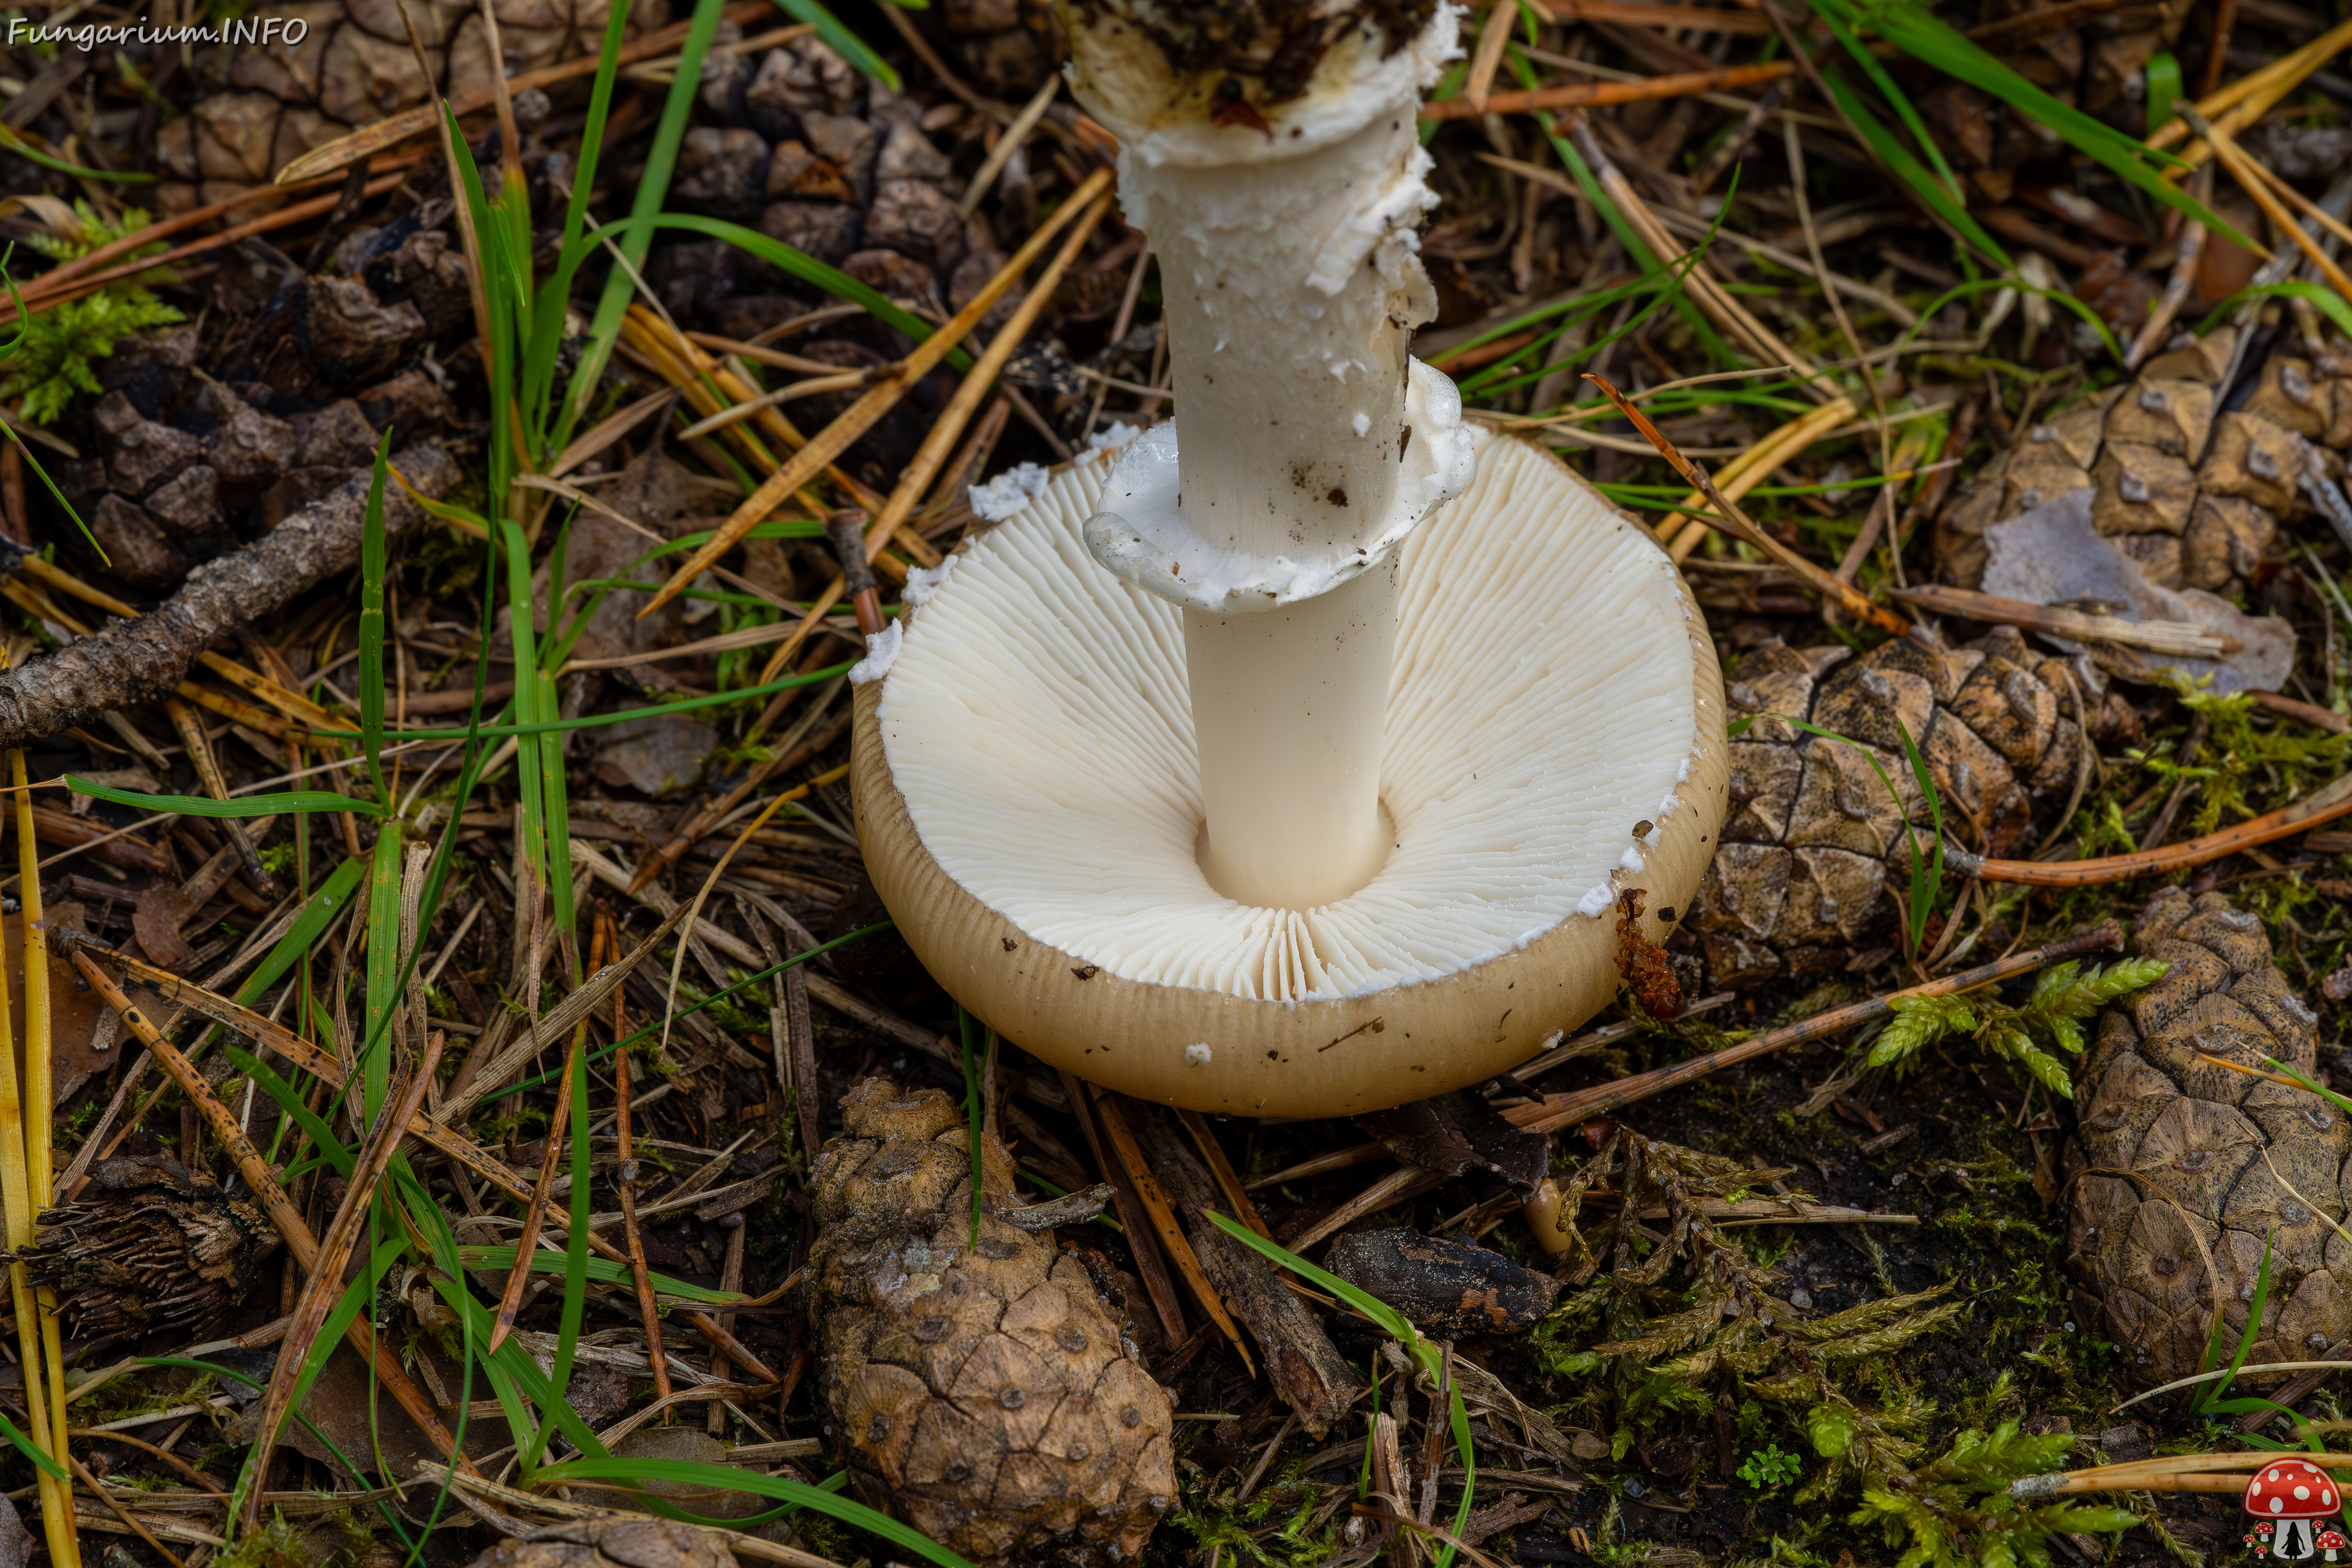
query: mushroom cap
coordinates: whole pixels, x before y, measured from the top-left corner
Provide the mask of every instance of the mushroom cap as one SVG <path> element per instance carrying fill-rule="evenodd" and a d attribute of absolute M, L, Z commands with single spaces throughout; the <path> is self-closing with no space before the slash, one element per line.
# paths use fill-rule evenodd
<path fill-rule="evenodd" d="M 2332 1516 L 2339 1510 L 2342 1501 L 2331 1475 L 2306 1461 L 2289 1459 L 2268 1465 L 2251 1479 L 2244 1496 L 2245 1511 L 2259 1518 L 2293 1519 L 2315 1519 Z"/>
<path fill-rule="evenodd" d="M 1472 487 L 1408 537 L 1381 789 L 1398 845 L 1367 887 L 1310 911 L 1245 907 L 1211 888 L 1195 858 L 1202 822 L 1180 612 L 1097 565 L 1081 537 L 1111 465 L 1086 459 L 908 593 L 914 612 L 857 674 L 852 777 L 859 837 L 873 882 L 918 957 L 963 1005 L 1041 1059 L 1123 1093 L 1193 1110 L 1296 1117 L 1354 1115 L 1445 1092 L 1519 1065 L 1604 1005 L 1618 988 L 1617 892 L 1644 889 L 1643 934 L 1660 941 L 1690 900 L 1712 853 L 1727 800 L 1726 735 L 1717 658 L 1678 571 L 1652 536 L 1539 447 L 1501 437 L 1486 441 Z"/>

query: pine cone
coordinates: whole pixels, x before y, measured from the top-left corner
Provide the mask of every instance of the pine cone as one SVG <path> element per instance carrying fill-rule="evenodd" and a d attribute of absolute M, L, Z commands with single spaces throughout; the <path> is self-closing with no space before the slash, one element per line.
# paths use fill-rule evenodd
<path fill-rule="evenodd" d="M 1128 1348 L 1079 1258 L 1055 1256 L 1051 1240 L 1009 1225 L 992 1210 L 1013 1196 L 1013 1163 L 999 1142 L 984 1142 L 979 1247 L 971 1248 L 971 1157 L 961 1112 L 935 1089 L 903 1096 L 887 1079 L 868 1079 L 842 1102 L 847 1136 L 830 1141 L 814 1166 L 815 1213 L 823 1232 L 811 1257 L 825 1357 L 824 1393 L 835 1432 L 860 1495 L 971 1559 L 986 1563 L 1019 1552 L 1083 1564 L 1132 1563 L 1175 1498 L 1169 1399 Z"/>
<path fill-rule="evenodd" d="M 157 133 L 157 159 L 167 177 L 156 186 L 156 205 L 168 215 L 221 200 L 271 181 L 283 164 L 355 129 L 421 104 L 436 95 L 463 93 L 491 83 L 486 26 L 473 0 L 416 0 L 409 5 L 432 75 L 421 69 L 398 0 L 297 0 L 270 13 L 274 19 L 304 24 L 299 39 L 289 45 L 280 32 L 265 44 L 215 46 L 226 59 L 227 90 L 207 96 Z M 511 73 L 530 70 L 600 50 L 611 0 L 496 0 L 501 47 Z M 664 0 L 635 0 L 630 34 L 661 26 L 667 19 Z"/>
<path fill-rule="evenodd" d="M 2242 590 L 2277 536 L 2279 523 L 2304 505 L 2298 483 L 2305 465 L 2352 447 L 2352 376 L 2326 374 L 2310 360 L 2278 352 L 2240 373 L 2255 389 L 2238 409 L 2216 412 L 2216 393 L 2238 346 L 2237 328 L 2223 327 L 2200 339 L 2184 336 L 2144 365 L 2137 383 L 2105 391 L 2029 431 L 2018 444 L 1982 468 L 1937 520 L 1937 556 L 1944 581 L 1970 589 L 1981 583 L 1987 562 L 1984 530 L 2074 489 L 2095 488 L 2093 522 L 2159 587 L 2201 589 L 2224 595 Z"/>
<path fill-rule="evenodd" d="M 34 1283 L 50 1285 L 59 1296 L 59 1310 L 71 1337 L 101 1342 L 167 1332 L 184 1334 L 210 1326 L 243 1300 L 253 1281 L 254 1264 L 278 1245 L 278 1236 L 257 1208 L 161 1155 L 105 1160 L 93 1166 L 89 1197 L 43 1212 L 34 1246 L 18 1255 Z"/>
<path fill-rule="evenodd" d="M 2346 1211 L 2340 1172 L 2352 1140 L 2343 1111 L 2312 1092 L 2214 1066 L 2203 1055 L 2260 1069 L 2268 1057 L 2312 1074 L 2316 1048 L 2315 1016 L 2285 985 L 2260 922 L 2215 891 L 2195 898 L 2170 887 L 2152 898 L 2134 933 L 2137 952 L 2172 964 L 2167 975 L 2102 1015 L 2077 1096 L 2079 1143 L 2067 1152 L 2074 1193 L 2068 1247 L 2084 1317 L 2128 1352 L 2136 1376 L 2152 1384 L 2195 1373 L 2214 1329 L 2217 1294 L 2226 1354 L 2242 1332 L 2271 1238 L 2270 1290 L 2249 1363 L 2326 1359 L 2352 1335 L 2352 1250 L 2336 1228 Z"/>
<path fill-rule="evenodd" d="M 1906 758 L 1897 721 L 1921 751 L 1940 795 L 1946 832 L 1980 852 L 1998 856 L 2063 805 L 2084 758 L 2079 687 L 2063 659 L 2035 654 L 2016 629 L 2002 627 L 1949 652 L 1898 638 L 1851 662 L 1845 647 L 1752 649 L 1736 666 L 1726 696 L 1733 716 L 1769 714 L 1801 719 L 1859 742 L 1857 746 L 1807 734 L 1778 718 L 1761 717 L 1730 745 L 1730 813 L 1718 851 L 1686 916 L 1715 987 L 1753 984 L 1776 975 L 1843 968 L 1853 950 L 1887 940 L 1895 908 L 1888 886 L 1906 886 L 1911 852 L 1906 824 L 1917 825 L 1922 848 L 1930 846 L 1929 811 Z M 1900 799 L 1892 798 L 1868 759 L 1874 756 Z"/>

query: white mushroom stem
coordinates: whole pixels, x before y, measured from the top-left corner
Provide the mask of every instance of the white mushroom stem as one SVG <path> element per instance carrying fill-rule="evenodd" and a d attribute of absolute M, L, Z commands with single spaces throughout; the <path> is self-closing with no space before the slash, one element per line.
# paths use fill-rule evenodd
<path fill-rule="evenodd" d="M 1170 363 L 1182 440 L 1156 430 L 1124 461 L 1087 539 L 1104 565 L 1182 606 L 1205 826 L 1202 868 L 1217 890 L 1246 905 L 1308 910 L 1358 890 L 1379 870 L 1389 847 L 1378 791 L 1398 598 L 1392 546 L 1434 504 L 1466 483 L 1470 460 L 1449 383 L 1408 360 L 1411 330 L 1434 313 L 1434 296 L 1416 253 L 1412 226 L 1433 203 L 1415 128 L 1418 89 L 1453 46 L 1454 16 L 1443 5 L 1414 38 L 1391 41 L 1343 4 L 1328 7 L 1319 65 L 1303 88 L 1271 90 L 1244 43 L 1225 49 L 1230 64 L 1174 74 L 1168 53 L 1193 48 L 1183 21 L 1138 23 L 1100 4 L 1069 6 L 1076 91 L 1121 137 L 1120 191 L 1129 222 L 1148 233 L 1160 262 Z M 1270 40 L 1262 57 L 1278 62 L 1285 41 Z"/>
<path fill-rule="evenodd" d="M 1398 580 L 1394 559 L 1315 597 L 1251 615 L 1185 611 L 1185 642 L 1206 829 L 1200 857 L 1211 886 L 1243 904 L 1308 910 L 1338 900 L 1368 883 L 1385 860 L 1391 835 L 1379 798 L 1383 723 L 1396 626 Z"/>

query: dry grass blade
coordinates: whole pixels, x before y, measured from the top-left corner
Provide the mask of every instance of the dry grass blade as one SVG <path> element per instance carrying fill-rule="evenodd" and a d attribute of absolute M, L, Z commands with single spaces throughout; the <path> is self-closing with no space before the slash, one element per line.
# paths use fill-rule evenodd
<path fill-rule="evenodd" d="M 485 1353 L 494 1353 L 512 1331 L 531 1273 L 530 1266 L 548 1214 L 559 1166 L 567 1150 L 557 1131 L 568 1125 L 574 1078 L 586 1040 L 587 1026 L 584 1017 L 574 1030 L 561 1075 L 541 1166 L 529 1200 L 520 1232 L 515 1244 L 514 1262 L 505 1286 Z"/>
<path fill-rule="evenodd" d="M 312 1273 L 320 1253 L 319 1243 L 267 1162 L 247 1136 L 240 1122 L 186 1056 L 173 1046 L 89 954 L 78 947 L 69 954 L 78 970 L 194 1103 L 234 1162 L 250 1191 L 281 1237 L 298 1266 Z M 376 1375 L 430 1442 L 446 1453 L 456 1453 L 455 1440 L 441 1423 L 437 1407 L 401 1366 L 396 1357 L 377 1343 L 365 1316 L 352 1321 L 346 1337 L 375 1370 Z M 430 1073 L 419 1077 L 417 1093 L 430 1079 Z M 472 1462 L 458 1454 L 457 1461 L 470 1469 Z"/>
<path fill-rule="evenodd" d="M 201 1014 L 233 1029 L 339 1090 L 349 1079 L 342 1062 L 281 1025 L 226 997 L 118 950 L 83 940 L 77 947 L 115 965 L 170 1004 Z M 528 1199 L 530 1185 L 464 1132 L 420 1112 L 410 1119 L 407 1131 L 467 1166 L 509 1194 Z"/>
<path fill-rule="evenodd" d="M 10 1014 L 5 943 L 0 943 L 0 1199 L 5 1199 L 5 1243 L 13 1254 L 33 1246 L 37 1214 L 51 1194 L 47 1152 L 49 1106 L 45 946 L 39 933 L 38 853 L 28 792 L 18 789 L 14 805 L 22 881 L 26 901 L 20 914 L 26 1032 L 24 1080 L 20 1088 Z M 32 1288 L 22 1262 L 10 1261 L 11 1303 L 18 1332 L 20 1369 L 47 1369 L 42 1325 L 55 1343 L 54 1293 Z M 62 1369 L 58 1377 L 23 1375 L 22 1391 L 35 1445 L 56 1458 L 65 1455 Z M 79 1564 L 69 1485 L 42 1470 L 36 1473 L 45 1531 L 53 1562 Z M 26 772 L 21 750 L 8 753 L 15 782 L 21 782 Z M 37 1020 L 33 991 L 37 982 L 42 986 L 40 1015 Z M 37 1115 L 26 1116 L 26 1104 L 39 1108 Z"/>
<path fill-rule="evenodd" d="M 1131 1129 L 1116 1095 L 1106 1091 L 1097 1093 L 1092 1105 L 1112 1148 L 1162 1244 L 1193 1297 L 1231 1343 L 1254 1378 L 1255 1372 L 1242 1335 L 1198 1259 Z"/>
<path fill-rule="evenodd" d="M 916 348 L 898 374 L 867 392 L 766 479 L 638 612 L 642 617 L 675 597 L 788 497 L 814 478 L 892 408 L 947 353 L 975 329 L 1060 229 L 1111 185 L 1111 171 L 1099 168 L 1037 228 L 982 289 L 959 312 Z"/>
<path fill-rule="evenodd" d="M 995 335 L 937 419 L 892 493 L 866 530 L 864 547 L 869 563 L 878 558 L 885 545 L 898 533 L 1004 366 L 1030 331 L 1066 271 L 1112 205 L 1113 195 L 1107 190 L 1087 207 L 1058 252 L 1002 330 Z"/>
<path fill-rule="evenodd" d="M 1790 74 L 1794 68 L 1785 60 L 1660 75 L 1632 81 L 1571 84 L 1489 95 L 1483 103 L 1474 103 L 1465 97 L 1423 103 L 1419 112 L 1423 121 L 1474 118 L 1485 113 L 1509 113 L 1621 104 L 1691 96 L 1772 82 Z"/>
<path fill-rule="evenodd" d="M 669 1399 L 672 1390 L 662 1342 L 657 1308 L 637 1221 L 635 1200 L 637 1174 L 633 1126 L 631 1071 L 628 1048 L 623 1045 L 614 1052 L 613 1064 L 616 1102 L 615 1128 L 619 1164 L 613 1177 L 621 1209 L 625 1243 L 641 1317 L 657 1401 Z M 608 955 L 618 948 L 618 931 L 610 915 L 600 910 L 597 914 L 595 942 Z M 625 1038 L 622 995 L 616 992 L 614 997 L 614 1033 L 616 1040 Z"/>
<path fill-rule="evenodd" d="M 545 1039 L 559 1037 L 583 1022 L 676 927 L 686 913 L 682 906 L 670 913 L 647 939 L 622 959 L 590 976 L 524 1033 L 524 1037 L 485 1064 L 464 1090 L 452 1093 L 444 1104 L 443 1120 L 461 1123 L 472 1108 L 518 1066 L 538 1055 Z"/>
<path fill-rule="evenodd" d="M 1770 331 L 1715 279 L 1702 258 L 1692 261 L 1684 278 L 1690 298 L 1720 327 L 1738 340 L 1763 365 L 1788 365 L 1813 395 L 1827 403 L 1844 400 L 1838 384 Z M 1571 117 L 1567 127 L 1604 191 L 1664 267 L 1673 268 L 1688 255 L 1631 184 L 1592 133 L 1581 116 Z"/>
<path fill-rule="evenodd" d="M 1855 617 L 1896 637 L 1910 635 L 1912 624 L 1874 603 L 1855 585 L 1845 582 L 1756 525 L 1719 490 L 1703 468 L 1682 454 L 1633 404 L 1603 377 L 1589 373 L 1584 377 L 1601 389 L 1668 462 L 1716 508 L 1717 515 L 1706 521 L 1758 549 L 1797 574 L 1819 594 Z"/>
<path fill-rule="evenodd" d="M 175 697 L 165 700 L 166 713 L 180 734 L 188 757 L 209 797 L 226 803 L 232 798 L 203 726 L 184 702 Z M 235 848 L 249 882 L 266 897 L 275 895 L 274 880 L 264 867 L 245 824 L 235 818 L 221 818 L 220 826 Z"/>
<path fill-rule="evenodd" d="M 1784 425 L 1727 462 L 1716 477 L 1724 494 L 1737 501 L 1782 465 L 1859 412 L 1850 400 L 1841 397 Z M 1680 501 L 1678 510 L 1662 522 L 1658 530 L 1661 542 L 1667 544 L 1677 562 L 1685 561 L 1706 529 L 1706 521 L 1694 510 L 1706 503 L 1705 493 L 1695 491 Z"/>
<path fill-rule="evenodd" d="M 1724 1048 L 1670 1066 L 1506 1110 L 1506 1120 L 1532 1131 L 1554 1132 L 1745 1062 L 1811 1040 L 1838 1034 L 1888 1016 L 1895 999 L 1957 994 L 2095 952 L 2121 948 L 2124 935 L 2115 921 L 2107 921 L 2088 931 L 1962 973 L 1827 1011 Z"/>
<path fill-rule="evenodd" d="M 379 1117 L 355 1163 L 351 1180 L 327 1233 L 317 1250 L 276 1359 L 257 1424 L 256 1459 L 247 1463 L 253 1480 L 236 1522 L 239 1534 L 254 1527 L 260 1504 L 261 1479 L 256 1470 L 266 1470 L 279 1430 L 295 1397 L 296 1386 L 324 1321 L 345 1289 L 345 1266 L 362 1232 L 379 1183 L 433 1079 L 446 1035 L 437 1031 L 431 1035 L 415 1068 Z"/>
<path fill-rule="evenodd" d="M 2347 300 L 2352 300 L 2352 282 L 2330 255 L 2278 199 L 2280 191 L 2291 195 L 2304 211 L 2313 215 L 2340 239 L 2352 231 L 2296 193 L 2241 148 L 2226 130 L 2190 109 L 2183 111 L 2209 140 L 2224 168 L 2280 230 L 2302 249 L 2313 266 Z"/>
<path fill-rule="evenodd" d="M 100 1483 L 78 1457 L 68 1454 L 64 1457 L 76 1477 L 116 1514 L 127 1527 L 175 1568 L 184 1568 L 182 1559 L 171 1552 L 137 1519 L 122 1507 L 121 1503 Z"/>
<path fill-rule="evenodd" d="M 2352 20 L 2339 24 L 2289 54 L 2275 60 L 2193 105 L 2197 111 L 2215 121 L 2225 133 L 2233 134 L 2257 122 L 2289 94 L 2343 49 L 2352 46 Z M 2147 147 L 2168 148 L 2189 134 L 2191 127 L 2185 117 L 2168 122 L 2146 139 Z M 2199 139 L 2183 150 L 2181 164 L 2167 171 L 2167 177 L 2180 177 L 2212 153 L 2210 142 Z"/>

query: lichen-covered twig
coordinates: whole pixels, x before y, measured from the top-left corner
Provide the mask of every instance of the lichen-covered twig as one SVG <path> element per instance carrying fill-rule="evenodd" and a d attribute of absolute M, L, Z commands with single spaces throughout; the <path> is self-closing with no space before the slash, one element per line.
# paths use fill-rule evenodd
<path fill-rule="evenodd" d="M 148 616 L 107 626 L 90 637 L 0 673 L 0 747 L 29 745 L 68 727 L 91 721 L 104 710 L 151 700 L 172 691 L 199 654 L 236 628 L 276 612 L 323 578 L 350 570 L 358 562 L 368 477 L 362 469 L 334 493 L 290 515 L 258 542 L 194 568 L 170 600 Z M 425 443 L 396 454 L 393 463 L 418 492 L 436 499 L 456 482 L 457 466 L 439 447 Z M 425 520 L 425 511 L 404 492 L 385 496 L 385 531 L 395 538 Z"/>

